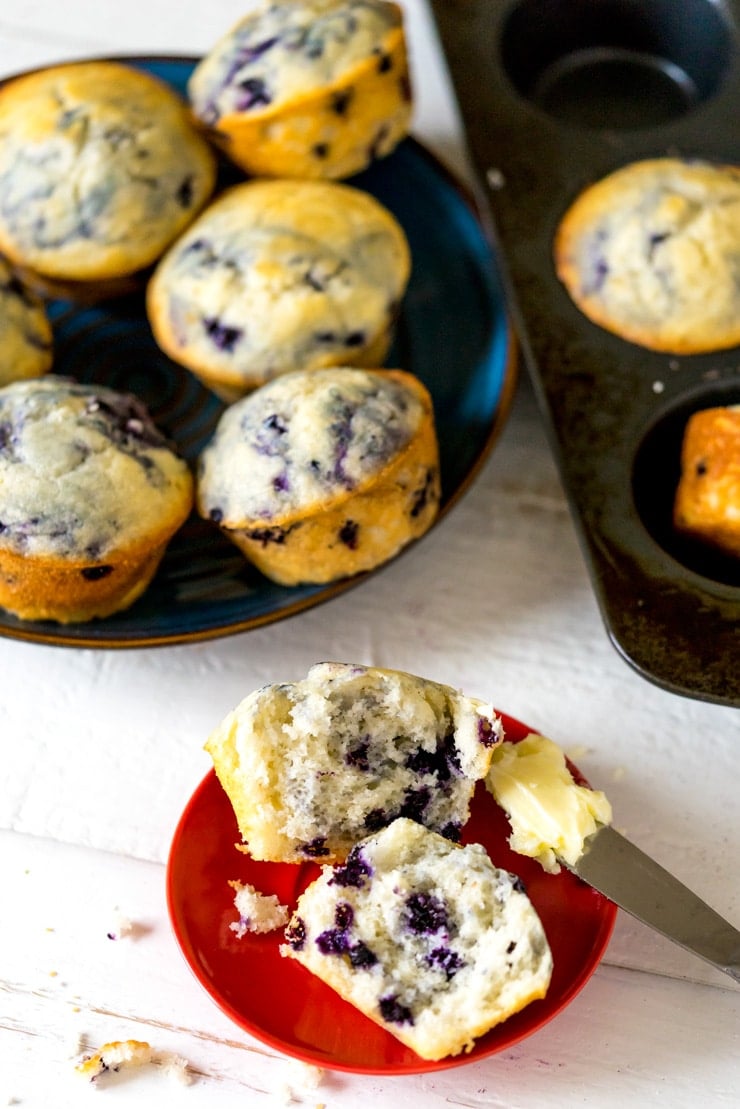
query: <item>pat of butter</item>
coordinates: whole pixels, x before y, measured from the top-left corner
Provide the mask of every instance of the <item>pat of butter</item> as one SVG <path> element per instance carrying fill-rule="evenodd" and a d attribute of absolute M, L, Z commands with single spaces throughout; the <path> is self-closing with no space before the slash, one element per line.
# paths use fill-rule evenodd
<path fill-rule="evenodd" d="M 574 864 L 583 852 L 585 839 L 602 825 L 611 823 L 612 815 L 611 806 L 604 793 L 577 784 L 569 772 L 563 751 L 552 741 L 540 735 L 530 734 L 518 743 L 504 742 L 495 749 L 486 784 L 495 799 L 507 814 L 512 830 L 508 845 L 516 852 L 537 859 L 546 871 L 557 873 L 560 869 L 558 860 Z"/>

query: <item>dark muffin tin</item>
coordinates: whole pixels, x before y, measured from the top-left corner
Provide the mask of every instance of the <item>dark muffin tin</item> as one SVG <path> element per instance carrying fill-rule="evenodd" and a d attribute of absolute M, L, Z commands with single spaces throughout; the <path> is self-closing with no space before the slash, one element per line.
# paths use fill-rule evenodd
<path fill-rule="evenodd" d="M 492 218 L 491 235 L 501 254 L 523 353 L 539 397 L 607 630 L 617 650 L 641 675 L 674 692 L 724 704 L 740 705 L 740 561 L 680 540 L 671 523 L 683 429 L 693 410 L 740 402 L 740 348 L 709 355 L 673 356 L 651 352 L 612 335 L 589 322 L 573 304 L 555 274 L 551 249 L 558 222 L 572 201 L 588 185 L 625 164 L 642 158 L 677 156 L 738 164 L 737 120 L 740 109 L 740 3 L 703 0 L 431 0 L 465 123 L 471 153 Z"/>

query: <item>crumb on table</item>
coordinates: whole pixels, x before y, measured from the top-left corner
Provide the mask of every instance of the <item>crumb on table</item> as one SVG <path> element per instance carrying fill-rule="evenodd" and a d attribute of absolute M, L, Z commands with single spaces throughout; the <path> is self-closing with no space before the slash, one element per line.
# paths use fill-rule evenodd
<path fill-rule="evenodd" d="M 183 1084 L 189 1084 L 192 1080 L 186 1060 L 172 1052 L 157 1052 L 146 1041 L 127 1040 L 125 1041 L 112 1041 L 103 1045 L 92 1054 L 85 1057 L 75 1068 L 77 1073 L 93 1082 L 107 1072 L 117 1072 L 123 1068 L 136 1068 L 149 1064 L 160 1066 L 169 1077 L 173 1077 Z"/>

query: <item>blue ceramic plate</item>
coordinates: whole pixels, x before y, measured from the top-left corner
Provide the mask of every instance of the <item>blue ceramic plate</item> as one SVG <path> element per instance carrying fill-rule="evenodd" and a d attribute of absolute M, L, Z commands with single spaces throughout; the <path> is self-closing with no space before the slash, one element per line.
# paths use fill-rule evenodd
<path fill-rule="evenodd" d="M 407 369 L 425 382 L 433 398 L 440 444 L 443 516 L 473 481 L 507 415 L 516 377 L 512 334 L 499 273 L 474 207 L 463 189 L 425 149 L 410 138 L 388 157 L 350 182 L 374 195 L 394 213 L 406 231 L 413 259 L 413 271 L 388 365 Z M 280 587 L 252 568 L 213 525 L 193 516 L 172 540 L 156 578 L 144 596 L 129 609 L 106 619 L 67 627 L 46 622 L 23 622 L 0 612 L 0 635 L 56 645 L 88 647 L 137 647 L 198 641 L 244 631 L 290 616 L 321 603 L 368 578 L 367 573 L 326 586 Z M 147 405 L 157 423 L 193 464 L 212 433 L 224 405 L 185 370 L 160 353 L 150 333 L 140 292 L 88 306 L 55 299 L 49 307 L 55 333 L 55 373 L 136 393 Z M 151 71 L 182 92 L 195 60 L 182 58 L 122 59 Z"/>

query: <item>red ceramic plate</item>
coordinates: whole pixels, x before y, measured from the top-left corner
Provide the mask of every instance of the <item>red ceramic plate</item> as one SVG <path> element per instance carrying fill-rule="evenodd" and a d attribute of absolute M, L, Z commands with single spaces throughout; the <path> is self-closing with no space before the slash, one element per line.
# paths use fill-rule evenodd
<path fill-rule="evenodd" d="M 238 939 L 228 925 L 237 919 L 229 880 L 248 882 L 264 893 L 275 893 L 289 908 L 320 869 L 311 863 L 297 865 L 257 862 L 234 848 L 239 839 L 232 808 L 213 771 L 209 773 L 189 801 L 174 835 L 167 870 L 168 907 L 175 935 L 195 976 L 221 1009 L 242 1029 L 281 1052 L 320 1067 L 362 1073 L 403 1075 L 449 1068 L 507 1049 L 549 1022 L 574 998 L 599 964 L 613 929 L 617 907 L 569 872 L 547 875 L 536 862 L 511 852 L 506 842 L 510 831 L 505 815 L 482 785 L 477 790 L 463 840 L 485 845 L 494 863 L 520 875 L 544 925 L 553 954 L 554 970 L 548 994 L 479 1039 L 470 1053 L 436 1062 L 427 1062 L 361 1014 L 298 964 L 279 955 L 282 931 Z M 507 738 L 516 741 L 533 730 L 504 715 Z M 570 767 L 576 778 L 585 781 L 574 766 Z"/>

